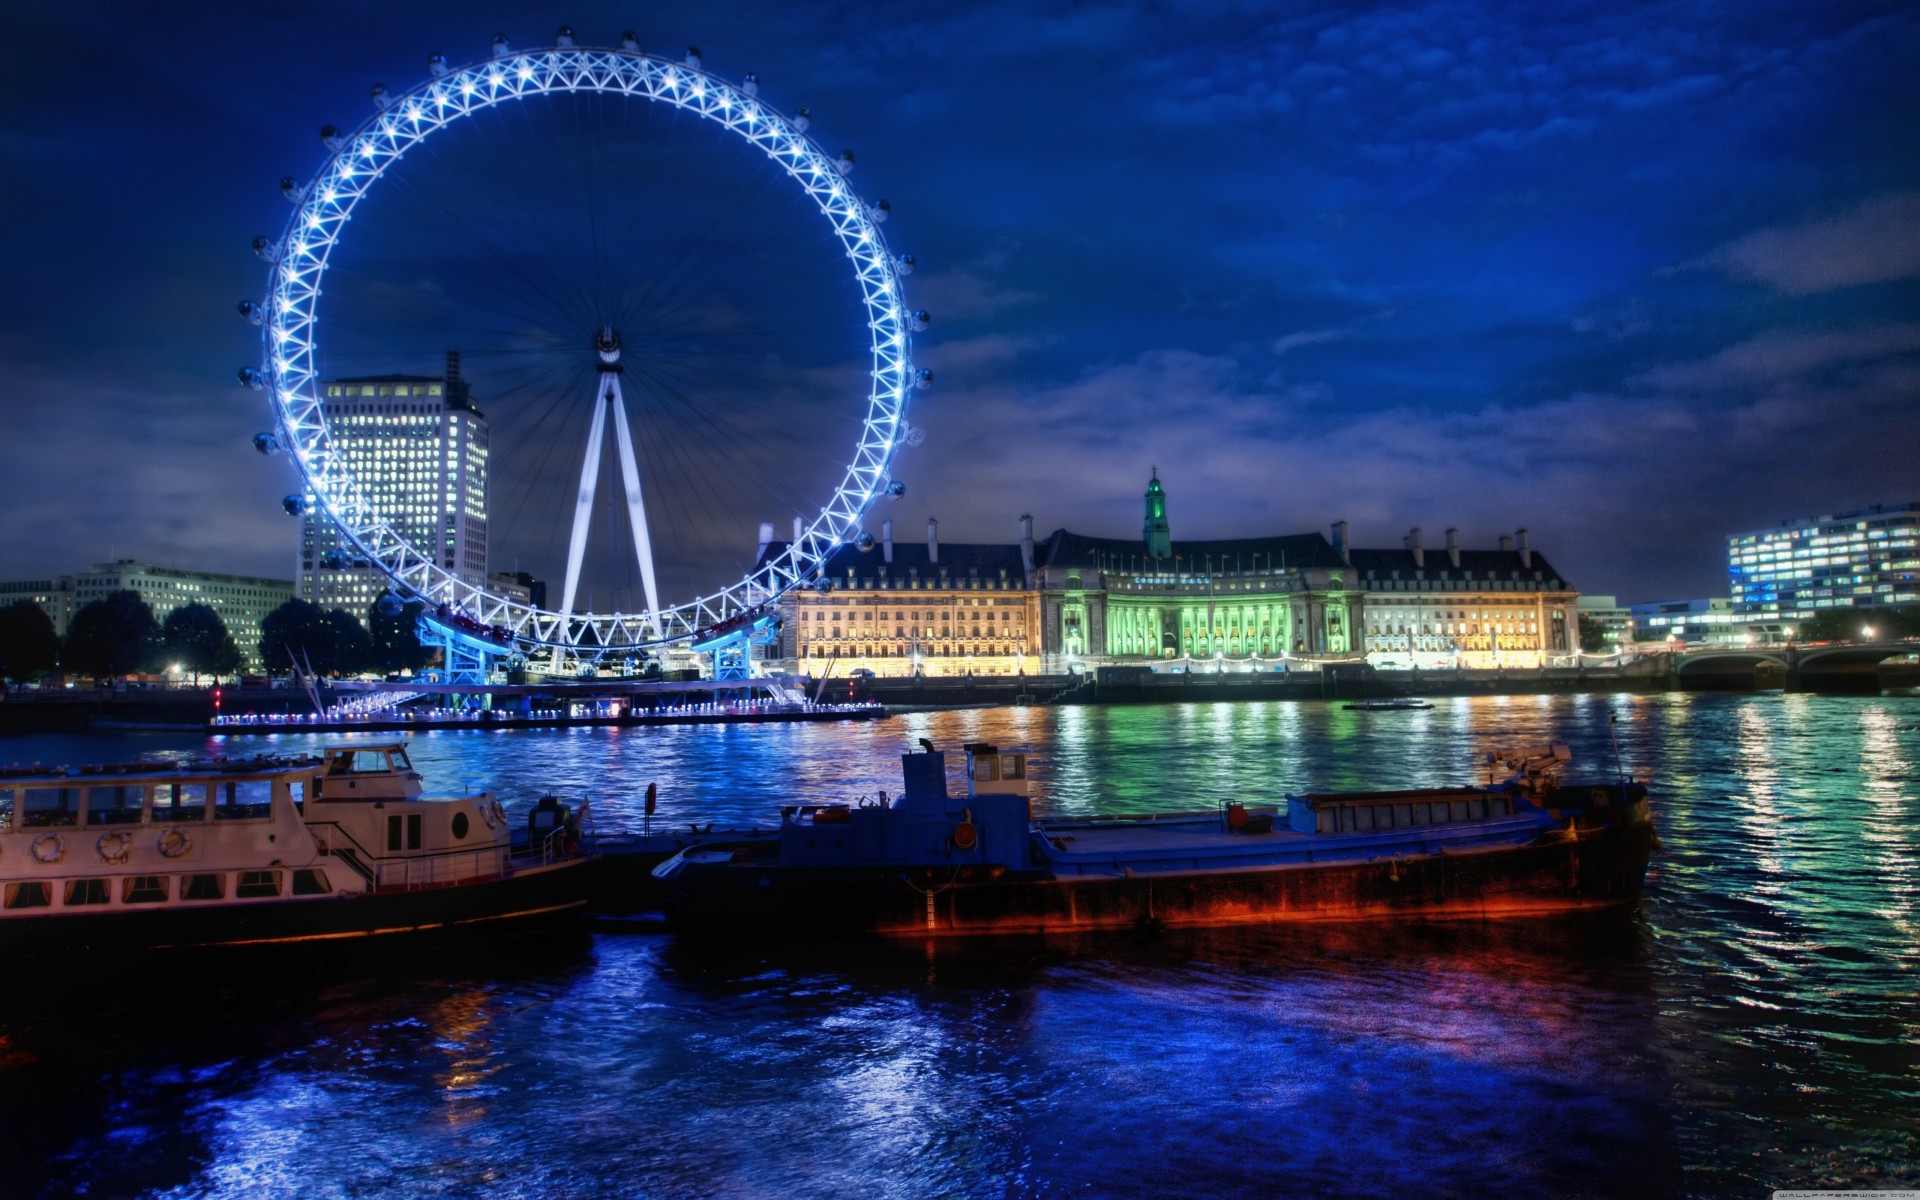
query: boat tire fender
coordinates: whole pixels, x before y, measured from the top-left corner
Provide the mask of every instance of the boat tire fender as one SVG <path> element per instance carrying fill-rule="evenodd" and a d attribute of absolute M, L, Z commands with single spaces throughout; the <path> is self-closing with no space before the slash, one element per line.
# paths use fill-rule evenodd
<path fill-rule="evenodd" d="M 33 857 L 42 864 L 49 865 L 60 862 L 65 855 L 64 837 L 58 833 L 48 833 L 37 838 L 32 845 Z"/>
<path fill-rule="evenodd" d="M 191 847 L 191 838 L 185 831 L 177 828 L 169 830 L 158 838 L 157 848 L 164 857 L 177 858 L 186 853 Z"/>
<path fill-rule="evenodd" d="M 128 861 L 133 839 L 130 834 L 120 831 L 112 831 L 101 835 L 96 844 L 96 849 L 103 861 L 113 864 L 120 864 Z"/>
<path fill-rule="evenodd" d="M 954 847 L 963 851 L 970 851 L 976 846 L 978 839 L 977 831 L 971 819 L 970 810 L 963 810 L 962 819 L 953 827 L 952 840 Z"/>

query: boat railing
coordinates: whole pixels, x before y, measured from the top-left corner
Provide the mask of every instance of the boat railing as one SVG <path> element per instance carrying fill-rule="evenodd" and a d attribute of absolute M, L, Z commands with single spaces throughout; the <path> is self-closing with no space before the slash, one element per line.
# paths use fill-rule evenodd
<path fill-rule="evenodd" d="M 392 858 L 373 853 L 337 821 L 311 823 L 318 849 L 343 862 L 366 878 L 374 888 L 383 890 L 437 887 L 473 879 L 500 875 L 513 859 L 507 847 L 494 845 L 448 852 L 417 853 L 401 858 Z M 335 841 L 332 835 L 337 835 L 346 845 Z"/>

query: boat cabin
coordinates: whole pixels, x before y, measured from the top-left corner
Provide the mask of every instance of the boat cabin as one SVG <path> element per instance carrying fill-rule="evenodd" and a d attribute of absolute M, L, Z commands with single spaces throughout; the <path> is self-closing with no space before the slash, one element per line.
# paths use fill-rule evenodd
<path fill-rule="evenodd" d="M 320 784 L 320 794 L 329 802 L 363 800 L 407 800 L 420 798 L 422 791 L 422 777 L 412 766 L 404 744 L 329 746 L 323 752 L 325 768 Z"/>
<path fill-rule="evenodd" d="M 951 795 L 944 754 L 923 738 L 924 752 L 902 755 L 903 790 L 890 799 L 885 792 L 854 804 L 795 805 L 783 809 L 779 860 L 786 865 L 825 867 L 872 866 L 1022 866 L 1027 863 L 1031 822 L 1026 753 L 974 742 L 965 746 L 967 790 L 963 795 Z"/>

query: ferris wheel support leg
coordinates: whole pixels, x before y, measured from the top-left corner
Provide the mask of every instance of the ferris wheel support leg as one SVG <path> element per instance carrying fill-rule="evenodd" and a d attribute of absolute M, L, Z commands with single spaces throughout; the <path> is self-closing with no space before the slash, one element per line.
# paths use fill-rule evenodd
<path fill-rule="evenodd" d="M 608 403 L 596 403 L 586 448 L 572 529 L 560 613 L 568 615 L 573 613 L 577 589 L 589 528 L 592 507 L 596 491 Z M 617 404 L 617 392 L 611 399 Z"/>
<path fill-rule="evenodd" d="M 617 443 L 619 451 L 630 525 L 647 604 L 647 623 L 656 638 L 660 632 L 656 614 L 659 607 L 649 529 L 643 503 L 641 485 L 630 429 L 617 380 L 610 382 Z"/>

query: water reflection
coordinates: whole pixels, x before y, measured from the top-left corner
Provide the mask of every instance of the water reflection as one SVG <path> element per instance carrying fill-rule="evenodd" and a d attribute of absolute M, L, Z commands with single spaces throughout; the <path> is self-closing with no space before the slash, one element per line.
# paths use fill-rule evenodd
<path fill-rule="evenodd" d="M 549 790 L 593 794 L 603 828 L 638 824 L 645 784 L 660 782 L 662 821 L 762 820 L 796 792 L 849 795 L 897 786 L 897 754 L 921 736 L 1030 746 L 1040 753 L 1043 811 L 1148 810 L 1310 789 L 1467 781 L 1496 746 L 1565 740 L 1595 773 L 1612 773 L 1611 717 L 1628 770 L 1655 774 L 1662 848 L 1641 910 L 1628 921 L 1181 933 L 1153 943 L 1117 938 L 894 948 L 696 950 L 659 936 L 599 936 L 533 954 L 477 946 L 434 962 L 299 960 L 254 979 L 213 971 L 95 995 L 77 1010 L 21 1003 L 32 983 L 0 995 L 0 1157 L 17 1194 L 474 1194 L 827 1195 L 1718 1194 L 1915 1179 L 1920 1167 L 1909 1114 L 1920 1073 L 1919 971 L 1919 698 L 1612 696 L 1448 700 L 1425 712 L 1374 715 L 1327 704 L 980 710 L 849 725 L 429 734 L 412 745 L 434 786 L 492 786 L 518 806 Z M 21 741 L 0 756 L 81 763 L 146 751 L 242 753 L 317 745 L 312 737 L 238 738 L 192 746 L 150 737 Z"/>

